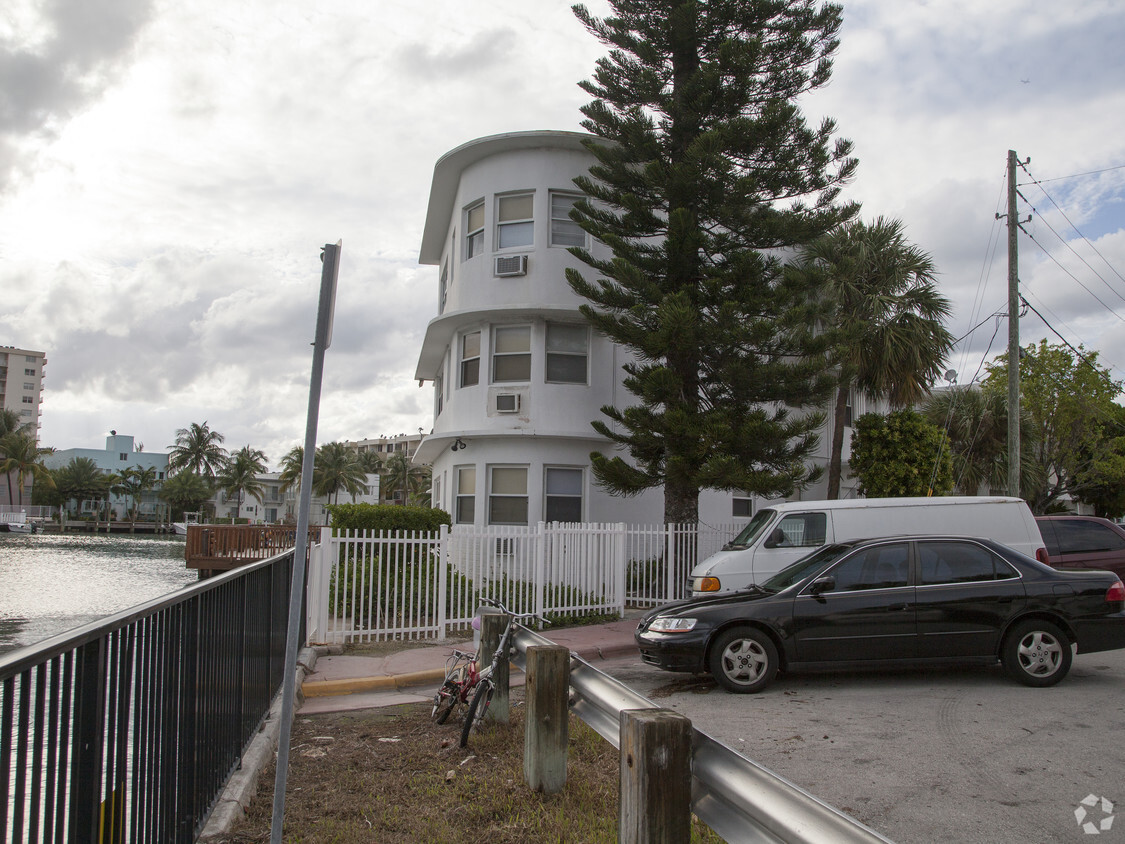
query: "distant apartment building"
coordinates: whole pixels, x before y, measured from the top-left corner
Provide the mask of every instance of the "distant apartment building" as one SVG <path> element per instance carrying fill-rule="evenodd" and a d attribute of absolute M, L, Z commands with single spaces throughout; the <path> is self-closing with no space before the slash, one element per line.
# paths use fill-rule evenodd
<path fill-rule="evenodd" d="M 47 361 L 45 352 L 21 349 L 11 346 L 0 346 L 0 408 L 12 411 L 17 414 L 22 424 L 30 424 L 37 441 L 40 422 L 44 372 Z M 0 505 L 15 504 L 21 497 L 16 490 L 16 481 L 14 476 L 11 480 L 12 500 L 9 500 L 9 485 L 6 478 L 0 480 Z M 23 503 L 30 502 L 31 480 L 27 478 L 22 496 Z"/>
<path fill-rule="evenodd" d="M 377 438 L 372 438 L 353 441 L 344 441 L 344 445 L 360 453 L 374 452 L 384 459 L 394 453 L 404 453 L 408 460 L 412 459 L 423 438 L 423 434 L 419 432 L 418 434 L 401 434 L 390 436 L 383 435 Z"/>
<path fill-rule="evenodd" d="M 44 458 L 43 463 L 49 469 L 58 469 L 68 465 L 74 458 L 86 458 L 92 460 L 99 469 L 107 473 L 119 475 L 127 468 L 154 469 L 156 487 L 142 494 L 137 511 L 142 515 L 153 515 L 161 503 L 157 492 L 168 475 L 169 454 L 138 450 L 135 446 L 133 436 L 121 435 L 111 430 L 104 449 L 77 448 L 61 449 Z M 112 493 L 109 502 L 110 508 L 122 519 L 132 506 L 133 501 L 118 493 Z M 94 506 L 89 502 L 78 502 L 79 508 L 88 511 Z"/>
<path fill-rule="evenodd" d="M 279 473 L 264 473 L 256 476 L 256 480 L 262 487 L 260 500 L 244 492 L 240 506 L 236 495 L 231 495 L 220 489 L 216 491 L 209 504 L 216 517 L 246 520 L 249 524 L 266 524 L 295 523 L 299 505 L 299 488 L 295 485 L 283 490 Z M 346 493 L 341 493 L 332 500 L 325 496 L 313 495 L 310 501 L 309 522 L 311 526 L 327 524 L 327 505 L 334 503 L 379 503 L 380 480 L 378 474 L 368 474 L 363 492 L 353 497 Z"/>

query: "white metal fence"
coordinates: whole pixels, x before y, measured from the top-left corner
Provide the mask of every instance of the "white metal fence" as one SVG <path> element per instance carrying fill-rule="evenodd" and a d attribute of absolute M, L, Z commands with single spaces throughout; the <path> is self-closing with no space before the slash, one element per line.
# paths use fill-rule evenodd
<path fill-rule="evenodd" d="M 708 525 L 540 524 L 533 526 L 456 526 L 436 533 L 340 531 L 324 527 L 309 560 L 309 641 L 335 643 L 400 638 L 444 638 L 451 630 L 467 631 L 483 596 L 499 601 L 515 612 L 555 615 L 621 614 L 627 606 L 651 607 L 684 596 L 689 571 L 734 536 L 741 525 Z"/>

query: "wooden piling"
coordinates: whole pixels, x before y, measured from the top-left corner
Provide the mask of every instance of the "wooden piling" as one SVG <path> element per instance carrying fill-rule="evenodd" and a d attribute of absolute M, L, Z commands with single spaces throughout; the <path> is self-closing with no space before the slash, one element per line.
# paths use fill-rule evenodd
<path fill-rule="evenodd" d="M 669 709 L 622 710 L 620 717 L 620 781 L 619 844 L 681 844 L 690 840 L 692 735 L 691 720 Z"/>
<path fill-rule="evenodd" d="M 525 782 L 534 790 L 547 794 L 559 793 L 566 785 L 566 770 L 568 737 L 569 651 L 564 645 L 529 646 L 526 651 L 525 703 L 526 707 L 524 755 Z"/>

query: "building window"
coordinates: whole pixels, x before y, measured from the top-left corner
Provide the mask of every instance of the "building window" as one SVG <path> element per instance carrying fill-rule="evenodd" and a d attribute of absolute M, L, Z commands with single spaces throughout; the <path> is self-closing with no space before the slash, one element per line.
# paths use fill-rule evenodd
<path fill-rule="evenodd" d="M 466 260 L 483 253 L 484 235 L 484 203 L 480 202 L 466 210 Z"/>
<path fill-rule="evenodd" d="M 25 376 L 32 377 L 36 376 L 36 374 L 37 374 L 35 369 L 25 369 Z"/>
<path fill-rule="evenodd" d="M 494 328 L 493 338 L 492 369 L 494 383 L 529 381 L 531 372 L 530 335 L 530 326 L 507 326 Z"/>
<path fill-rule="evenodd" d="M 26 356 L 25 354 L 25 362 L 30 363 L 35 363 L 38 359 L 34 356 Z"/>
<path fill-rule="evenodd" d="M 545 468 L 545 522 L 582 522 L 582 503 L 583 473 L 581 469 L 563 468 Z"/>
<path fill-rule="evenodd" d="M 489 524 L 526 525 L 528 520 L 527 467 L 490 467 L 489 514 Z"/>
<path fill-rule="evenodd" d="M 477 331 L 462 335 L 460 371 L 460 387 L 477 385 L 479 381 L 480 357 L 480 343 L 481 333 Z"/>
<path fill-rule="evenodd" d="M 501 249 L 528 246 L 533 243 L 533 194 L 525 193 L 498 197 L 497 218 L 497 246 Z"/>
<path fill-rule="evenodd" d="M 476 484 L 475 467 L 470 466 L 456 468 L 456 493 L 455 514 L 456 522 L 460 524 L 472 524 L 475 520 L 475 488 Z"/>
<path fill-rule="evenodd" d="M 119 459 L 122 461 L 126 461 L 128 458 L 128 454 L 126 453 L 119 453 Z"/>
<path fill-rule="evenodd" d="M 587 326 L 548 323 L 546 335 L 546 382 L 587 384 L 588 338 L 589 334 Z"/>
<path fill-rule="evenodd" d="M 435 375 L 434 383 L 435 389 L 435 416 L 440 415 L 443 409 L 443 373 L 440 372 Z"/>
<path fill-rule="evenodd" d="M 566 247 L 584 247 L 586 243 L 586 233 L 577 223 L 570 219 L 569 214 L 575 203 L 581 197 L 572 194 L 552 193 L 550 199 L 551 211 L 550 234 L 550 245 Z"/>
<path fill-rule="evenodd" d="M 24 390 L 34 390 L 36 385 L 32 382 L 25 382 L 23 386 Z"/>
<path fill-rule="evenodd" d="M 447 300 L 448 278 L 448 264 L 444 264 L 441 272 L 439 286 L 439 313 L 444 312 Z"/>
<path fill-rule="evenodd" d="M 732 516 L 736 518 L 748 518 L 753 515 L 752 508 L 752 499 L 743 497 L 734 497 L 732 500 Z"/>
<path fill-rule="evenodd" d="M 22 396 L 22 402 L 25 404 L 34 404 L 34 396 L 26 396 Z"/>

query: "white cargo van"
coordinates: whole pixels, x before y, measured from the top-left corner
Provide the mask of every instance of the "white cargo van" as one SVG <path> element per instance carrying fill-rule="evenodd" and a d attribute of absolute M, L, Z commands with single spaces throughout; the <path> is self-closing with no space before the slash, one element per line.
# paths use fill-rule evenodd
<path fill-rule="evenodd" d="M 719 552 L 698 564 L 690 573 L 692 595 L 731 591 L 765 579 L 826 543 L 886 536 L 939 534 L 985 537 L 997 541 L 1046 564 L 1048 555 L 1038 527 L 1028 505 L 1018 497 L 965 497 L 887 498 L 789 502 L 771 505 L 758 511 L 739 534 Z"/>

